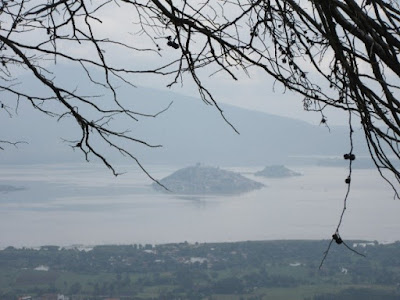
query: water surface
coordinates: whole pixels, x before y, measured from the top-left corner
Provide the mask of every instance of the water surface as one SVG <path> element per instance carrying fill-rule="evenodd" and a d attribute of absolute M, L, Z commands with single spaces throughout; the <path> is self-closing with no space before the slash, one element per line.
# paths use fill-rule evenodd
<path fill-rule="evenodd" d="M 283 239 L 329 239 L 336 227 L 343 205 L 343 200 L 347 187 L 343 180 L 348 176 L 345 168 L 311 167 L 290 167 L 305 176 L 282 179 L 265 179 L 250 174 L 263 168 L 230 168 L 236 171 L 244 172 L 246 176 L 266 184 L 266 188 L 236 196 L 185 197 L 155 192 L 150 186 L 151 182 L 141 171 L 130 171 L 124 175 L 115 177 L 102 166 L 85 164 L 80 165 L 42 165 L 18 166 L 2 165 L 0 171 L 0 183 L 27 188 L 19 191 L 0 194 L 0 247 L 13 246 L 37 246 L 47 244 L 65 245 L 80 244 L 90 245 L 114 243 L 118 244 L 145 243 L 155 244 L 173 242 L 212 242 Z M 400 200 L 393 200 L 394 193 L 375 170 L 353 170 L 352 188 L 341 232 L 343 238 L 388 241 L 400 240 Z M 152 175 L 160 179 L 178 168 L 169 166 L 149 166 Z"/>

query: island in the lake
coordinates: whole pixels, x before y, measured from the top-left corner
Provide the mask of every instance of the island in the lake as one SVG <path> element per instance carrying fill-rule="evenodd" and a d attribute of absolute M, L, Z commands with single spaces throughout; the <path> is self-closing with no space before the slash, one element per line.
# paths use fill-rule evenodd
<path fill-rule="evenodd" d="M 281 178 L 297 176 L 301 176 L 302 174 L 291 170 L 282 165 L 272 165 L 266 167 L 262 170 L 255 173 L 254 174 L 255 176 L 259 176 L 273 178 Z"/>
<path fill-rule="evenodd" d="M 265 185 L 261 183 L 245 177 L 240 174 L 214 167 L 204 166 L 197 164 L 196 166 L 192 166 L 181 169 L 166 177 L 159 181 L 163 185 L 170 191 L 175 194 L 194 195 L 212 195 L 235 194 L 240 194 L 264 187 Z M 156 190 L 165 191 L 163 187 L 156 183 L 151 184 Z"/>
<path fill-rule="evenodd" d="M 0 192 L 5 193 L 24 190 L 26 189 L 23 187 L 17 187 L 10 185 L 8 185 L 0 184 Z"/>

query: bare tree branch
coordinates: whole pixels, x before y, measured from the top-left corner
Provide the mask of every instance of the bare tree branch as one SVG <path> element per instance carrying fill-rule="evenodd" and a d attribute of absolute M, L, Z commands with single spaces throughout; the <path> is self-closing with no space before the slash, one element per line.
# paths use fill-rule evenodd
<path fill-rule="evenodd" d="M 98 1 L 78 0 L 13 0 L 0 3 L 0 90 L 15 99 L 15 106 L 1 100 L 1 108 L 10 117 L 20 101 L 27 101 L 36 109 L 59 120 L 70 115 L 80 129 L 80 136 L 69 144 L 81 150 L 86 160 L 93 156 L 101 160 L 115 175 L 119 174 L 108 160 L 98 141 L 110 146 L 113 150 L 130 158 L 151 178 L 132 152 L 119 142 L 124 141 L 149 147 L 160 147 L 137 138 L 128 130 L 114 129 L 112 120 L 122 117 L 135 121 L 145 118 L 153 118 L 168 109 L 170 105 L 154 114 L 142 113 L 125 105 L 118 93 L 118 84 L 134 87 L 131 76 L 149 75 L 167 77 L 171 86 L 183 82 L 188 77 L 196 84 L 201 99 L 207 104 L 215 106 L 225 121 L 236 131 L 234 125 L 229 122 L 212 91 L 203 78 L 203 72 L 208 71 L 210 75 L 224 74 L 236 82 L 242 73 L 250 77 L 252 68 L 263 71 L 286 89 L 296 92 L 302 97 L 305 110 L 321 112 L 321 124 L 328 126 L 325 109 L 330 107 L 346 111 L 350 117 L 349 127 L 351 144 L 354 119 L 361 124 L 367 143 L 368 150 L 377 169 L 399 198 L 397 190 L 400 179 L 399 161 L 400 125 L 400 8 L 397 0 L 242 0 L 234 1 L 206 0 L 201 2 L 188 0 L 177 1 L 147 0 L 104 0 Z M 96 95 L 85 95 L 58 82 L 51 71 L 53 66 L 61 61 L 73 65 L 85 76 L 88 82 L 108 91 L 113 106 L 96 100 Z M 132 12 L 132 26 L 113 36 L 103 36 L 100 29 L 104 21 L 102 13 L 110 8 L 117 14 L 125 10 Z M 110 49 L 122 51 L 127 61 L 135 60 L 138 54 L 144 54 L 157 58 L 156 63 L 148 67 L 138 66 L 132 63 L 121 66 L 111 53 Z M 39 95 L 25 88 L 19 77 L 20 72 L 32 75 L 47 93 Z M 334 236 L 340 238 L 339 231 L 347 205 L 352 173 L 353 146 L 348 153 L 349 163 L 348 185 L 343 208 Z M 124 34 L 135 38 L 134 42 L 123 38 Z M 394 176 L 394 180 L 388 179 L 387 171 Z M 55 110 L 49 103 L 58 105 Z M 19 144 L 2 141 L 13 145 Z"/>

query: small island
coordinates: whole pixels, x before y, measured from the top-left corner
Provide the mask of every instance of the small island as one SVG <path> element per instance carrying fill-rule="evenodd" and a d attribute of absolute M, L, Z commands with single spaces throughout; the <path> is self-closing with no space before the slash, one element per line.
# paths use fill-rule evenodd
<path fill-rule="evenodd" d="M 258 182 L 245 177 L 237 173 L 231 171 L 223 170 L 219 168 L 204 166 L 197 164 L 196 166 L 192 166 L 181 169 L 166 177 L 159 181 L 160 183 L 169 189 L 172 193 L 188 195 L 222 195 L 226 194 L 230 195 L 235 194 L 240 194 L 264 187 L 264 184 Z M 156 183 L 152 183 L 153 188 L 159 191 L 165 191 L 164 188 Z"/>
<path fill-rule="evenodd" d="M 24 190 L 26 189 L 23 187 L 17 187 L 10 185 L 8 185 L 0 184 L 0 192 L 5 193 Z"/>
<path fill-rule="evenodd" d="M 301 176 L 302 174 L 291 170 L 282 165 L 272 165 L 266 167 L 262 170 L 255 173 L 253 174 L 256 176 L 260 176 L 272 178 L 284 178 L 288 177 Z"/>

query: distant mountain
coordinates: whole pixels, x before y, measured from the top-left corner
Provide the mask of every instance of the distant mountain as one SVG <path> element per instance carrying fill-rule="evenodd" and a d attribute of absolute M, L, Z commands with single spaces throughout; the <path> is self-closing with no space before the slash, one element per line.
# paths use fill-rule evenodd
<path fill-rule="evenodd" d="M 257 182 L 247 178 L 237 173 L 217 168 L 198 165 L 194 166 L 188 167 L 179 170 L 159 181 L 172 192 L 176 194 L 195 195 L 210 195 L 233 194 L 238 194 L 247 192 L 264 187 L 262 183 Z M 156 183 L 151 184 L 156 190 L 165 191 L 165 189 Z"/>
<path fill-rule="evenodd" d="M 173 102 L 169 109 L 156 117 L 139 117 L 137 122 L 129 118 L 116 118 L 109 124 L 120 130 L 129 130 L 133 136 L 154 145 L 162 144 L 162 148 L 151 148 L 138 144 L 123 143 L 143 164 L 165 164 L 185 166 L 199 161 L 207 164 L 223 166 L 286 164 L 290 157 L 301 156 L 341 156 L 349 151 L 348 129 L 344 127 L 334 127 L 329 130 L 324 126 L 314 126 L 302 121 L 244 109 L 220 103 L 226 117 L 236 128 L 240 134 L 236 134 L 232 128 L 225 122 L 216 108 L 198 99 L 170 92 L 146 88 L 132 88 L 117 89 L 121 103 L 133 110 L 148 114 L 156 114 Z M 0 126 L 8 129 L 1 132 L 0 140 L 25 141 L 30 144 L 21 144 L 16 148 L 9 148 L 1 152 L 0 163 L 50 163 L 83 162 L 85 157 L 80 151 L 71 149 L 63 140 L 78 140 L 81 129 L 69 117 L 59 121 L 36 111 L 27 103 L 21 101 L 17 115 L 12 118 L 0 118 Z M 103 144 L 102 149 L 111 163 L 133 164 L 116 151 L 112 152 L 108 146 Z M 362 133 L 354 132 L 355 140 L 355 151 L 357 155 L 365 148 L 362 142 Z M 102 94 L 94 87 L 81 87 L 85 94 Z M 101 98 L 96 98 L 96 102 L 100 104 L 111 96 L 106 94 Z M 65 71 L 65 80 L 75 77 Z M 93 137 L 92 142 L 99 141 Z M 89 156 L 89 160 L 97 160 Z"/>
<path fill-rule="evenodd" d="M 297 176 L 303 175 L 299 173 L 289 169 L 282 165 L 272 165 L 266 167 L 262 170 L 255 173 L 254 174 L 255 176 L 259 176 L 273 178 L 281 178 Z"/>
<path fill-rule="evenodd" d="M 153 90 L 151 99 L 161 99 L 165 96 L 165 104 L 169 99 L 174 101 L 170 109 L 155 119 L 147 119 L 139 125 L 145 125 L 136 131 L 141 133 L 140 137 L 162 144 L 163 148 L 148 151 L 145 156 L 152 161 L 161 161 L 182 165 L 192 164 L 198 161 L 214 165 L 228 166 L 235 165 L 256 165 L 287 164 L 290 157 L 307 155 L 312 156 L 333 155 L 340 156 L 348 152 L 349 144 L 347 128 L 343 127 L 336 127 L 329 130 L 323 126 L 314 126 L 305 122 L 264 113 L 221 104 L 225 116 L 236 128 L 240 134 L 236 134 L 222 118 L 217 110 L 212 106 L 206 105 L 200 100 L 170 93 L 162 93 Z M 359 151 L 363 147 L 358 147 L 362 142 L 356 132 L 355 148 Z"/>

